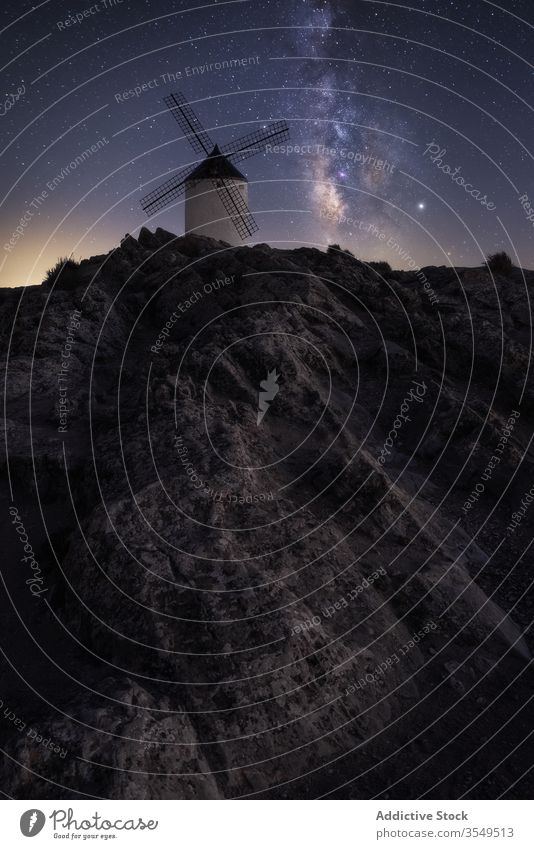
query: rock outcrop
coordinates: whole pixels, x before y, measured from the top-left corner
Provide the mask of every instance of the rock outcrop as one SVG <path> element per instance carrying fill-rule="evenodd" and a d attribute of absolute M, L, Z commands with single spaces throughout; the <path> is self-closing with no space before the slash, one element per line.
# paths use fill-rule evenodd
<path fill-rule="evenodd" d="M 533 616 L 528 555 L 534 509 L 525 499 L 533 480 L 534 383 L 530 366 L 530 307 L 534 273 L 516 270 L 510 277 L 493 277 L 487 269 L 424 268 L 420 274 L 375 270 L 346 253 L 229 246 L 211 239 L 144 230 L 107 255 L 91 258 L 45 286 L 0 291 L 0 320 L 5 342 L 6 479 L 3 606 L 2 787 L 14 798 L 307 798 L 330 794 L 335 797 L 473 797 L 529 796 L 525 736 L 533 726 L 525 703 L 533 684 L 528 627 Z M 259 392 L 268 409 L 258 425 Z"/>

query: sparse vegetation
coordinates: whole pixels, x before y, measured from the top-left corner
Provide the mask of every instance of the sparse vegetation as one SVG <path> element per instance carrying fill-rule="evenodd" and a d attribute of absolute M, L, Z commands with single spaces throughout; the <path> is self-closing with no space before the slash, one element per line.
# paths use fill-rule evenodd
<path fill-rule="evenodd" d="M 369 262 L 368 266 L 380 274 L 392 273 L 391 265 L 386 261 L 376 261 L 374 262 Z"/>
<path fill-rule="evenodd" d="M 62 288 L 74 285 L 77 279 L 77 271 L 79 267 L 79 263 L 71 257 L 63 257 L 59 258 L 55 265 L 47 271 L 45 281 L 48 285 L 60 284 Z"/>
<path fill-rule="evenodd" d="M 513 265 L 511 257 L 504 251 L 503 251 L 488 255 L 486 262 L 488 269 L 494 273 L 507 274 L 513 270 Z"/>
<path fill-rule="evenodd" d="M 354 254 L 349 250 L 345 248 L 341 248 L 340 244 L 334 243 L 328 245 L 327 252 L 329 255 L 336 254 L 344 254 L 354 258 Z"/>

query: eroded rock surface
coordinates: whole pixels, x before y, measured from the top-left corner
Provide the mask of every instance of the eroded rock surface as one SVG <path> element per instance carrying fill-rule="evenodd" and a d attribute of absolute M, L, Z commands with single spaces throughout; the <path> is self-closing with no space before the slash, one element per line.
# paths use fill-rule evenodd
<path fill-rule="evenodd" d="M 529 552 L 534 506 L 509 530 L 534 479 L 531 447 L 534 387 L 530 364 L 530 271 L 494 279 L 486 269 L 423 268 L 429 287 L 409 272 L 378 272 L 347 254 L 309 249 L 233 248 L 209 239 L 144 230 L 107 256 L 93 257 L 56 284 L 0 291 L 0 321 L 5 340 L 7 436 L 5 530 L 2 709 L 0 738 L 4 752 L 2 786 L 14 798 L 101 797 L 106 798 L 355 797 L 494 797 L 515 783 L 511 796 L 530 796 L 527 744 L 493 770 L 528 732 L 533 720 L 523 706 L 534 683 L 530 667 L 532 603 Z M 15 506 L 38 563 L 40 584 L 29 566 L 9 507 Z M 261 383 L 267 381 L 267 408 L 258 425 Z"/>

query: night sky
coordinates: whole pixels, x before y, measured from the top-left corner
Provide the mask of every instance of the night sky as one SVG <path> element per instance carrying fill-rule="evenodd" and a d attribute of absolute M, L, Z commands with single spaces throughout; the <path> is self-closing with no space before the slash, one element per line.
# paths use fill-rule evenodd
<path fill-rule="evenodd" d="M 365 260 L 387 259 L 397 269 L 431 264 L 480 265 L 488 252 L 505 248 L 516 263 L 534 269 L 534 220 L 529 220 L 529 202 L 534 206 L 534 168 L 532 156 L 532 54 L 534 11 L 532 0 L 507 0 L 500 4 L 478 0 L 410 0 L 410 4 L 355 0 L 318 3 L 313 0 L 231 0 L 212 4 L 194 0 L 107 0 L 67 3 L 50 0 L 35 4 L 10 0 L 2 9 L 2 215 L 1 286 L 39 283 L 58 257 L 72 254 L 78 259 L 109 251 L 128 232 L 135 235 L 143 224 L 183 233 L 183 200 L 149 220 L 138 206 L 141 197 L 197 157 L 161 101 L 171 91 L 183 91 L 213 138 L 222 144 L 277 119 L 288 121 L 292 144 L 306 151 L 259 154 L 240 165 L 249 180 L 250 206 L 261 228 L 253 240 L 281 246 L 338 243 Z M 74 168 L 70 163 L 93 145 L 96 149 Z M 245 58 L 232 69 L 208 66 Z M 123 93 L 138 86 L 145 90 L 127 98 Z"/>

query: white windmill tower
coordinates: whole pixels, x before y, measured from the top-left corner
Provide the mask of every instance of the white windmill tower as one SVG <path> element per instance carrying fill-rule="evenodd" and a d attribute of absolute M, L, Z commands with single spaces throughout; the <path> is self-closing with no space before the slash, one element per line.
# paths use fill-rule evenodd
<path fill-rule="evenodd" d="M 183 94 L 175 93 L 163 99 L 195 151 L 206 156 L 199 164 L 195 163 L 180 171 L 161 186 L 148 194 L 141 202 L 142 207 L 148 215 L 154 214 L 185 193 L 185 231 L 207 236 L 233 244 L 241 242 L 259 229 L 248 207 L 248 182 L 245 176 L 236 168 L 235 164 L 263 150 L 267 141 L 274 139 L 278 142 L 289 139 L 289 131 L 285 122 L 276 122 L 226 145 L 221 150 L 210 138 Z"/>
<path fill-rule="evenodd" d="M 248 206 L 248 180 L 220 151 L 216 144 L 209 157 L 203 160 L 185 180 L 185 231 L 208 236 L 233 244 L 237 235 L 246 237 L 256 230 L 251 228 L 252 220 Z M 237 222 L 227 212 L 228 203 L 225 204 L 220 195 L 224 185 L 229 186 L 228 195 L 231 199 L 232 210 L 234 204 L 242 211 Z M 248 221 L 249 227 L 245 226 L 244 219 Z"/>

